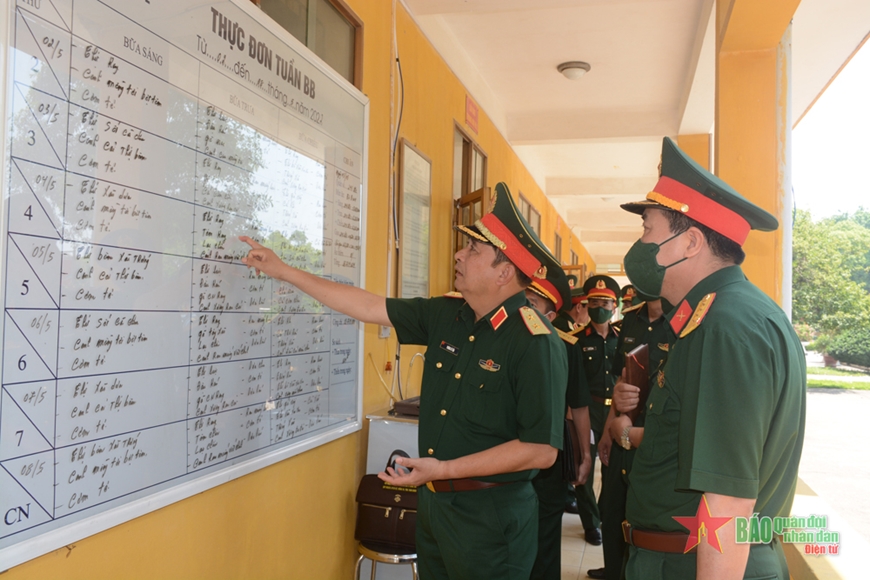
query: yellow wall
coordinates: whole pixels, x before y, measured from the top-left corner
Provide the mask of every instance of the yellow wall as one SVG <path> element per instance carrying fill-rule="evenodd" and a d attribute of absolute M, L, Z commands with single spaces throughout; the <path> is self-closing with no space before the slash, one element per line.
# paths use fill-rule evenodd
<path fill-rule="evenodd" d="M 710 146 L 711 134 L 688 134 L 678 136 L 677 144 L 687 155 L 704 168 L 710 171 Z"/>
<path fill-rule="evenodd" d="M 350 578 L 355 560 L 354 527 L 356 486 L 364 470 L 366 434 L 364 430 L 126 523 L 9 570 L 3 580 L 154 578 L 250 578 L 327 579 Z M 397 35 L 405 82 L 405 106 L 401 134 L 432 160 L 431 291 L 434 295 L 449 290 L 452 280 L 451 231 L 454 121 L 464 126 L 466 92 L 398 2 Z M 363 92 L 371 98 L 367 220 L 366 288 L 382 295 L 387 291 L 386 257 L 389 252 L 390 119 L 392 14 L 390 1 L 346 0 L 364 24 Z M 543 241 L 551 246 L 558 219 L 556 212 L 482 109 L 476 141 L 488 156 L 488 186 L 506 180 L 515 196 L 519 190 L 541 212 Z M 395 340 L 377 338 L 377 327 L 365 327 L 364 414 L 386 407 L 389 400 L 373 367 L 383 370 L 395 351 Z M 595 263 L 563 223 L 558 227 L 563 239 L 563 261 L 568 262 L 572 248 L 593 272 Z"/>

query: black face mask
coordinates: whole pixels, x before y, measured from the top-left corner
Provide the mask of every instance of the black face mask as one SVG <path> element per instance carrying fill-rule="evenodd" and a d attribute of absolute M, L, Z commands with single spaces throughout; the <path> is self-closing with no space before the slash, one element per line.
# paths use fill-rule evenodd
<path fill-rule="evenodd" d="M 637 292 L 646 296 L 658 298 L 661 294 L 661 290 L 666 270 L 688 259 L 684 258 L 667 266 L 663 266 L 658 263 L 656 258 L 661 246 L 686 232 L 682 232 L 672 236 L 660 244 L 652 243 L 645 243 L 640 240 L 636 241 L 624 258 L 623 262 L 626 274 Z"/>
<path fill-rule="evenodd" d="M 601 324 L 605 323 L 610 320 L 613 314 L 612 310 L 601 307 L 591 307 L 587 309 L 591 321 L 595 323 Z"/>

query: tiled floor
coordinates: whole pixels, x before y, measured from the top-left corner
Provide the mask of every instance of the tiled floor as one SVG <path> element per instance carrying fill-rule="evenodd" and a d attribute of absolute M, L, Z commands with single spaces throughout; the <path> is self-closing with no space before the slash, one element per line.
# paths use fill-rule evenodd
<path fill-rule="evenodd" d="M 579 518 L 576 514 L 567 514 L 563 515 L 562 534 L 562 561 L 561 580 L 569 580 L 586 579 L 586 570 L 604 566 L 602 546 L 592 546 L 585 541 L 583 528 Z"/>
<path fill-rule="evenodd" d="M 583 527 L 578 515 L 565 513 L 562 519 L 562 561 L 561 580 L 581 580 L 587 578 L 586 574 L 587 570 L 604 566 L 602 547 L 589 545 L 585 540 Z M 593 487 L 597 498 L 600 491 L 600 465 L 596 463 L 595 483 Z"/>

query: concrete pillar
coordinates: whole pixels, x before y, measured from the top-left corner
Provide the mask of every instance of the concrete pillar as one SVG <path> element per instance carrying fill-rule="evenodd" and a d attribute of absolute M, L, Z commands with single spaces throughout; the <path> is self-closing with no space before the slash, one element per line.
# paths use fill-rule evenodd
<path fill-rule="evenodd" d="M 780 221 L 780 228 L 772 233 L 752 232 L 744 245 L 747 257 L 743 270 L 755 284 L 790 312 L 791 256 L 791 218 L 790 143 L 789 94 L 790 22 L 800 0 L 721 0 L 716 7 L 717 52 L 716 91 L 715 160 L 716 173 L 745 197 L 773 214 Z"/>

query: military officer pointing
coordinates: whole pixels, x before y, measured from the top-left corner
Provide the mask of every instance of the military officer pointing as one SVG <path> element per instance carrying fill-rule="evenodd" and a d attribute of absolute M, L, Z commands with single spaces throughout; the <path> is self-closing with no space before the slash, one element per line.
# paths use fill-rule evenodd
<path fill-rule="evenodd" d="M 789 578 L 779 536 L 766 545 L 735 542 L 735 518 L 790 516 L 804 434 L 806 371 L 804 351 L 784 311 L 745 277 L 740 267 L 745 255 L 741 248 L 751 229 L 771 231 L 779 227 L 776 219 L 686 156 L 669 138 L 664 138 L 660 179 L 645 200 L 621 206 L 643 216 L 643 235 L 623 259 L 627 275 L 639 293 L 665 298 L 675 306 L 667 316 L 671 342 L 668 358 L 646 400 L 644 437 L 634 456 L 626 508 L 625 538 L 630 545 L 626 575 L 627 579 L 690 578 L 725 580 L 744 578 Z M 637 388 L 621 382 L 616 387 L 615 402 L 618 411 L 627 411 L 638 404 Z M 698 536 L 703 518 L 706 534 Z"/>
<path fill-rule="evenodd" d="M 402 475 L 390 469 L 380 477 L 396 485 L 420 485 L 416 539 L 420 576 L 427 579 L 460 578 L 528 579 L 535 558 L 538 514 L 536 497 L 531 481 L 538 470 L 552 466 L 562 442 L 567 363 L 565 349 L 549 322 L 527 305 L 524 291 L 533 277 L 544 278 L 547 250 L 520 215 L 504 183 L 496 185 L 493 210 L 471 226 L 458 226 L 470 237 L 468 245 L 456 253 L 455 285 L 462 298 L 388 299 L 286 266 L 273 252 L 247 237 L 240 238 L 253 247 L 243 262 L 250 267 L 291 284 L 335 310 L 365 322 L 394 326 L 400 343 L 427 345 L 422 385 L 418 444 L 420 458 L 396 460 L 412 471 Z"/>

